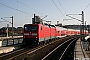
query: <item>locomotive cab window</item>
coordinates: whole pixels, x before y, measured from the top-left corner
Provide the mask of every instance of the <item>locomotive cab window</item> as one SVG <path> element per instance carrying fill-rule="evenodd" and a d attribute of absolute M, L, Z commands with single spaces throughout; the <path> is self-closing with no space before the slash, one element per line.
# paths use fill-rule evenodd
<path fill-rule="evenodd" d="M 25 26 L 24 29 L 26 31 L 30 31 L 31 27 L 29 26 Z"/>
<path fill-rule="evenodd" d="M 31 30 L 33 31 L 37 31 L 38 27 L 36 26 L 32 26 Z"/>
<path fill-rule="evenodd" d="M 24 30 L 27 31 L 37 31 L 38 29 L 38 27 L 36 26 L 24 26 Z"/>

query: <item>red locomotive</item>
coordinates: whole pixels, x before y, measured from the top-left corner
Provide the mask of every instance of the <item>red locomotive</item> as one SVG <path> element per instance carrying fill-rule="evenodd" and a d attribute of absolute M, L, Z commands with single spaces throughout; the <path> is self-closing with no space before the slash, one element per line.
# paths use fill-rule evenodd
<path fill-rule="evenodd" d="M 24 34 L 23 35 L 24 39 L 22 40 L 24 40 L 24 44 L 33 44 L 37 45 L 41 42 L 42 42 L 46 41 L 45 42 L 52 37 L 50 37 L 50 30 L 49 26 L 44 25 L 40 24 L 25 24 L 24 27 Z"/>
<path fill-rule="evenodd" d="M 31 23 L 33 24 L 25 24 L 24 27 L 23 42 L 23 44 L 28 46 L 31 45 L 37 45 L 41 43 L 45 43 L 49 41 L 51 39 L 55 39 L 56 37 L 56 30 L 54 25 L 51 25 L 41 24 L 39 18 L 38 16 L 34 16 L 38 19 L 35 20 L 37 21 L 33 22 Z M 38 20 L 39 20 L 39 21 L 38 22 Z M 38 17 L 38 18 L 37 18 L 37 17 Z"/>

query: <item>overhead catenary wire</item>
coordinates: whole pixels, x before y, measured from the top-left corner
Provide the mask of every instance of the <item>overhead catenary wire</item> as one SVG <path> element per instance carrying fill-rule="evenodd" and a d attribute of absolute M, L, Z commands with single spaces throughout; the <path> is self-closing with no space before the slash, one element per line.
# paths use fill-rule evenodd
<path fill-rule="evenodd" d="M 66 12 L 63 7 L 59 0 L 58 0 L 59 4 L 62 8 L 66 15 Z"/>
<path fill-rule="evenodd" d="M 17 2 L 17 10 L 18 8 L 18 0 Z"/>
<path fill-rule="evenodd" d="M 52 1 L 57 8 L 64 18 L 65 18 L 64 14 L 62 12 L 58 7 L 54 1 L 52 0 Z"/>
<path fill-rule="evenodd" d="M 84 11 L 89 7 L 90 3 L 84 8 L 83 12 Z"/>
<path fill-rule="evenodd" d="M 1 18 L 3 20 L 12 24 L 13 23 L 8 21 L 8 20 Z"/>
<path fill-rule="evenodd" d="M 0 3 L 0 5 L 1 5 L 8 8 L 15 10 L 28 15 L 32 15 L 33 14 L 20 10 L 16 8 L 11 7 L 2 3 Z"/>
<path fill-rule="evenodd" d="M 29 6 L 24 3 L 20 2 L 21 1 L 16 0 L 17 2 L 18 3 L 19 3 L 33 10 L 38 12 L 43 15 L 46 15 L 41 12 Z"/>

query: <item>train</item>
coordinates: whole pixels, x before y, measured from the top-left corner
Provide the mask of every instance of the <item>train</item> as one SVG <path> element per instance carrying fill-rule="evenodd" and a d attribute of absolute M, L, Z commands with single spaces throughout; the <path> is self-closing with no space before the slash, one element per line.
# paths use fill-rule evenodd
<path fill-rule="evenodd" d="M 46 43 L 52 40 L 54 40 L 61 37 L 73 35 L 80 35 L 80 30 L 68 29 L 53 25 L 54 24 L 42 24 L 40 20 L 38 19 L 40 21 L 36 21 L 38 20 L 32 22 L 32 24 L 25 24 L 24 26 L 23 39 L 23 45 L 26 46 L 32 46 L 30 45 L 34 46 L 32 45 L 36 46 L 42 43 Z M 84 33 L 84 34 L 88 34 L 88 31 L 87 31 L 85 32 Z M 32 19 L 32 20 L 36 20 L 34 19 L 36 18 Z M 35 22 L 36 22 L 36 23 L 35 24 Z"/>

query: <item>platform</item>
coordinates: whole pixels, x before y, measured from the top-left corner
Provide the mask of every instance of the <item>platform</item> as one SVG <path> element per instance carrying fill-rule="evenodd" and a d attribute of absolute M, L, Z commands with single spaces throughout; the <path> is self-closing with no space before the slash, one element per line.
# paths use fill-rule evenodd
<path fill-rule="evenodd" d="M 88 50 L 85 51 L 90 59 L 90 40 L 88 43 Z M 89 37 L 90 39 L 90 35 L 85 38 L 87 40 Z"/>
<path fill-rule="evenodd" d="M 12 51 L 16 48 L 12 47 L 0 47 L 0 54 L 5 53 L 7 53 Z"/>
<path fill-rule="evenodd" d="M 10 37 L 0 37 L 0 40 L 5 39 L 12 38 L 12 36 L 8 36 Z M 13 36 L 13 38 L 19 38 L 24 36 Z"/>
<path fill-rule="evenodd" d="M 75 46 L 74 53 L 74 59 L 77 60 L 86 60 L 84 59 L 89 60 L 90 60 L 90 58 L 87 54 L 84 48 L 83 47 L 83 43 L 84 42 L 80 41 L 80 39 L 78 39 Z"/>

